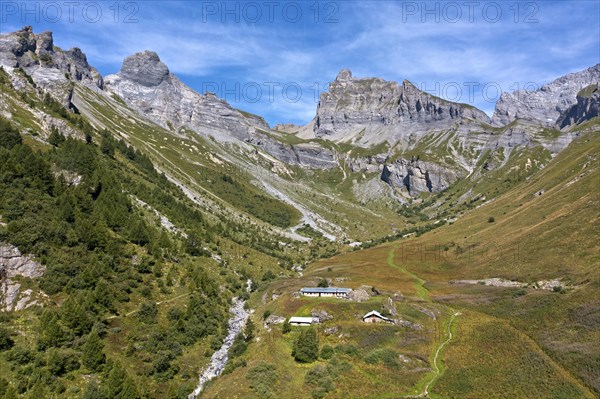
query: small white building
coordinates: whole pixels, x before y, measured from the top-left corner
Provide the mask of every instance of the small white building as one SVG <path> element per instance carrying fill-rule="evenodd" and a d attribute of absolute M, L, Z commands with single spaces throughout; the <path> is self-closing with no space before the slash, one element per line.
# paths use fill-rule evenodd
<path fill-rule="evenodd" d="M 345 297 L 352 291 L 350 288 L 330 287 L 305 287 L 300 290 L 300 292 L 303 296 L 320 297 Z"/>
<path fill-rule="evenodd" d="M 308 326 L 312 325 L 313 321 L 313 317 L 299 317 L 293 316 L 295 317 L 290 317 L 289 321 L 290 325 L 295 326 Z"/>
<path fill-rule="evenodd" d="M 378 323 L 383 322 L 394 323 L 394 321 L 393 320 L 382 315 L 378 312 L 374 310 L 369 312 L 362 318 L 363 322 L 370 323 Z"/>

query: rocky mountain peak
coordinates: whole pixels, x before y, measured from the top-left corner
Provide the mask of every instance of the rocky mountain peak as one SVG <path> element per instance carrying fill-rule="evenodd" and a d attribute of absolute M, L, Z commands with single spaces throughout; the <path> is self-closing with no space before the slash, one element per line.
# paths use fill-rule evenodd
<path fill-rule="evenodd" d="M 0 65 L 9 71 L 15 68 L 22 68 L 33 80 L 37 86 L 52 94 L 56 98 L 66 107 L 70 107 L 72 92 L 71 81 L 78 81 L 89 87 L 102 88 L 103 82 L 102 78 L 98 71 L 89 65 L 85 56 L 79 48 L 64 51 L 54 46 L 52 32 L 34 33 L 32 27 L 27 26 L 18 31 L 0 35 Z M 17 78 L 16 87 L 20 89 L 25 86 L 25 78 Z"/>
<path fill-rule="evenodd" d="M 48 32 L 43 32 L 36 36 L 36 52 L 39 56 L 39 54 L 52 52 L 54 47 L 53 42 L 53 36 L 52 32 L 46 31 Z"/>
<path fill-rule="evenodd" d="M 119 74 L 124 78 L 144 86 L 149 87 L 157 86 L 165 80 L 169 76 L 170 72 L 168 68 L 160 59 L 156 52 L 146 50 L 142 52 L 136 53 L 126 58 L 123 63 L 122 67 Z"/>
<path fill-rule="evenodd" d="M 519 119 L 541 123 L 547 126 L 555 126 L 559 117 L 577 103 L 577 95 L 583 88 L 600 82 L 600 64 L 578 72 L 569 74 L 559 78 L 535 91 L 519 90 L 512 93 L 503 93 L 497 103 L 492 120 L 493 124 L 497 126 L 502 126 Z"/>
<path fill-rule="evenodd" d="M 336 81 L 347 81 L 351 79 L 352 79 L 352 72 L 348 69 L 342 69 L 338 74 L 336 78 Z"/>
<path fill-rule="evenodd" d="M 489 123 L 489 117 L 482 111 L 464 104 L 453 103 L 424 92 L 407 80 L 399 83 L 378 78 L 354 78 L 349 70 L 345 69 L 339 73 L 334 81 L 330 84 L 329 91 L 321 94 L 313 129 L 314 136 L 338 142 L 351 141 L 360 146 L 367 147 L 385 142 L 394 145 L 399 141 L 408 140 L 411 135 L 419 136 L 433 129 L 443 129 L 463 119 L 469 119 Z"/>

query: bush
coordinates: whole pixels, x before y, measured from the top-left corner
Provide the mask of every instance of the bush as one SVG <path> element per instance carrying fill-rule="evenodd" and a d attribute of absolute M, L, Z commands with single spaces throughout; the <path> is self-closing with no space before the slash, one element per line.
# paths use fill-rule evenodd
<path fill-rule="evenodd" d="M 491 216 L 490 216 L 487 221 L 489 222 L 487 223 L 491 223 L 495 222 L 495 218 Z"/>
<path fill-rule="evenodd" d="M 334 390 L 333 376 L 330 372 L 329 368 L 322 365 L 316 365 L 307 372 L 305 379 L 305 383 L 310 386 L 314 388 L 312 392 L 312 398 L 319 399 L 325 397 L 327 393 Z"/>
<path fill-rule="evenodd" d="M 398 358 L 398 354 L 395 350 L 387 348 L 382 349 L 377 349 L 369 353 L 364 359 L 366 363 L 371 364 L 384 364 L 386 367 L 395 369 L 400 367 L 399 359 Z"/>
<path fill-rule="evenodd" d="M 257 393 L 260 398 L 270 399 L 275 397 L 275 395 L 271 388 L 274 386 L 278 379 L 275 365 L 269 363 L 261 362 L 249 370 L 245 378 L 249 381 L 249 386 Z"/>
<path fill-rule="evenodd" d="M 326 360 L 330 359 L 333 355 L 334 354 L 334 350 L 332 346 L 327 344 L 323 346 L 321 350 L 320 355 L 321 358 Z"/>

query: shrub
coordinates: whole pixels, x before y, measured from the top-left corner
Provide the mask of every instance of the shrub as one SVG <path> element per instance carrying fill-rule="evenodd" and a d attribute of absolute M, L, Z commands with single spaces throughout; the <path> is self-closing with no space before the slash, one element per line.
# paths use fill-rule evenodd
<path fill-rule="evenodd" d="M 487 223 L 491 223 L 495 222 L 495 218 L 491 216 L 490 216 L 487 221 L 489 222 Z"/>
<path fill-rule="evenodd" d="M 398 354 L 395 350 L 387 348 L 382 349 L 377 349 L 369 353 L 364 359 L 366 363 L 371 364 L 383 364 L 389 368 L 399 368 L 400 364 L 398 358 Z"/>
<path fill-rule="evenodd" d="M 314 388 L 312 392 L 312 398 L 319 399 L 325 397 L 327 393 L 334 390 L 333 377 L 330 372 L 329 368 L 322 365 L 316 365 L 308 371 L 305 377 L 305 383 L 310 386 Z"/>
<path fill-rule="evenodd" d="M 321 358 L 326 360 L 330 359 L 333 355 L 334 354 L 334 350 L 332 346 L 327 344 L 323 346 L 321 350 L 320 355 Z"/>
<path fill-rule="evenodd" d="M 261 362 L 249 370 L 245 378 L 249 381 L 249 386 L 257 393 L 260 398 L 270 399 L 275 397 L 275 395 L 271 388 L 274 386 L 278 379 L 275 365 L 269 363 Z"/>

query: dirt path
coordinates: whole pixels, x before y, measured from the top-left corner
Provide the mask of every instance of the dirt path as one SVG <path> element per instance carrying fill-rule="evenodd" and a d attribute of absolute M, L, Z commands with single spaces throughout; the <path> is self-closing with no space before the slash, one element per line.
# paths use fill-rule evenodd
<path fill-rule="evenodd" d="M 422 392 L 414 397 L 429 397 L 429 389 L 434 382 L 440 377 L 443 371 L 443 365 L 439 356 L 442 350 L 453 338 L 452 327 L 456 317 L 461 313 L 454 311 L 451 316 L 448 322 L 447 333 L 447 339 L 439 344 L 435 352 L 432 364 L 432 370 L 433 372 L 429 380 L 423 388 Z"/>
<path fill-rule="evenodd" d="M 441 357 L 442 350 L 447 346 L 454 337 L 453 328 L 456 318 L 460 313 L 444 305 L 437 305 L 444 308 L 450 315 L 449 319 L 443 323 L 447 326 L 441 342 L 437 345 L 434 352 L 432 352 L 431 371 L 424 376 L 417 384 L 415 388 L 419 393 L 407 396 L 405 398 L 425 398 L 429 397 L 429 391 L 431 387 L 439 377 L 443 374 L 444 370 L 443 363 Z M 411 272 L 401 265 L 394 263 L 394 249 L 392 249 L 388 255 L 387 262 L 391 267 L 399 270 L 412 279 L 417 297 L 423 301 L 434 304 L 429 295 L 429 291 L 425 286 L 426 281 L 422 279 L 417 275 Z"/>

